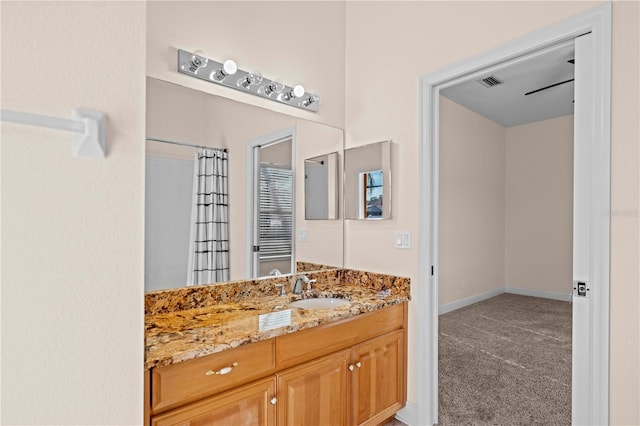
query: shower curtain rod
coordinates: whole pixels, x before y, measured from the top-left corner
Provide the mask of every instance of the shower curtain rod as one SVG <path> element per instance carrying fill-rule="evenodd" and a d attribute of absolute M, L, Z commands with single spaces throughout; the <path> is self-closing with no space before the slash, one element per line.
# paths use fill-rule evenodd
<path fill-rule="evenodd" d="M 146 137 L 146 140 L 152 141 L 183 146 L 204 149 L 218 150 L 220 151 L 227 152 L 227 148 L 222 148 L 203 146 L 192 144 L 181 142 L 174 141 L 163 139 L 158 138 Z"/>

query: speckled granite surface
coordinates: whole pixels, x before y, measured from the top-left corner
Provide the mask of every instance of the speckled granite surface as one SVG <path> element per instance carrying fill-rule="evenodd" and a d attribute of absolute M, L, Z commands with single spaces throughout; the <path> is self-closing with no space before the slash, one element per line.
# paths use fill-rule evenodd
<path fill-rule="evenodd" d="M 151 292 L 145 294 L 145 315 L 152 315 L 201 308 L 208 306 L 255 300 L 265 296 L 274 296 L 280 293 L 279 285 L 284 285 L 286 290 L 289 291 L 294 280 L 292 276 L 278 276 L 258 279 L 200 286 L 184 287 L 176 289 Z M 340 282 L 342 270 L 335 269 L 305 274 L 311 279 L 316 279 L 319 283 L 336 284 Z"/>
<path fill-rule="evenodd" d="M 315 271 L 333 269 L 341 269 L 341 268 L 334 266 L 315 263 L 302 261 L 296 261 L 296 272 L 299 273 L 311 272 Z"/>
<path fill-rule="evenodd" d="M 172 364 L 285 334 L 351 317 L 409 300 L 409 279 L 392 276 L 343 269 L 317 272 L 308 274 L 309 278 L 318 280 L 311 293 L 300 296 L 291 294 L 291 283 L 295 277 L 278 277 L 216 285 L 193 287 L 149 293 L 145 294 L 145 369 Z M 334 297 L 350 300 L 350 305 L 338 308 L 309 310 L 286 307 L 291 301 L 309 297 Z M 259 331 L 258 315 L 281 310 L 291 309 L 291 325 L 267 331 Z M 279 296 L 279 289 L 275 284 L 285 284 L 287 296 Z"/>

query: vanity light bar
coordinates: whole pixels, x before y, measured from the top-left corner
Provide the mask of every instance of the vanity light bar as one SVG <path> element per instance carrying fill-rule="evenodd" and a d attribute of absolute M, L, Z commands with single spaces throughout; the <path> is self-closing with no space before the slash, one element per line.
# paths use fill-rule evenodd
<path fill-rule="evenodd" d="M 191 52 L 178 49 L 178 72 L 210 82 L 218 84 L 295 107 L 310 111 L 317 112 L 320 99 L 319 95 L 305 92 L 303 86 L 287 86 L 278 81 L 265 78 L 258 72 L 251 73 L 237 68 L 235 62 L 229 60 L 222 63 L 206 58 L 199 51 Z"/>

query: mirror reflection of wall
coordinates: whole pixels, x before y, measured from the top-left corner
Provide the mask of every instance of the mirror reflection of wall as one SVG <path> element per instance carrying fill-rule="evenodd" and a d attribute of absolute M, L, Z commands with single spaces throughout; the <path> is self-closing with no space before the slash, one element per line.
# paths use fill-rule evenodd
<path fill-rule="evenodd" d="M 158 156 L 147 156 L 145 176 L 146 183 L 145 202 L 145 290 L 150 291 L 174 287 L 179 283 L 186 283 L 188 270 L 190 223 L 194 164 L 193 159 L 174 158 Z"/>
<path fill-rule="evenodd" d="M 304 160 L 305 186 L 305 218 L 308 220 L 331 220 L 339 218 L 338 194 L 339 164 L 337 151 L 329 154 L 309 158 Z"/>
<path fill-rule="evenodd" d="M 305 229 L 306 241 L 294 241 L 295 252 L 289 263 L 317 269 L 328 267 L 343 267 L 343 230 L 341 221 L 306 221 L 304 214 L 304 160 L 329 152 L 343 152 L 343 130 L 202 92 L 152 78 L 147 78 L 147 137 L 190 143 L 196 145 L 228 150 L 228 264 L 230 281 L 250 278 L 248 265 L 251 261 L 247 248 L 251 241 L 248 213 L 247 182 L 251 173 L 247 174 L 248 142 L 283 129 L 294 129 L 293 170 L 293 199 L 293 236 L 300 235 L 298 229 Z M 192 197 L 185 194 L 193 182 L 194 148 L 155 142 L 147 140 L 147 182 L 145 222 L 145 291 L 180 287 L 186 285 L 188 270 L 188 257 L 183 247 L 189 244 L 189 208 L 179 208 Z M 263 268 L 256 276 L 268 275 L 272 268 L 286 273 L 287 267 Z M 263 155 L 263 162 L 273 162 Z M 278 224 L 278 220 L 268 222 Z"/>
<path fill-rule="evenodd" d="M 386 141 L 353 148 L 345 150 L 345 178 L 344 187 L 345 219 L 374 220 L 391 218 L 391 187 L 390 183 L 391 175 L 391 141 Z"/>

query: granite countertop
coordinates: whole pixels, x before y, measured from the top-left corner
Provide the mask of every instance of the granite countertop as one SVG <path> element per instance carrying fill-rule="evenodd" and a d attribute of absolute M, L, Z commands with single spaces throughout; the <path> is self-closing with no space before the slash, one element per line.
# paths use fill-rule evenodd
<path fill-rule="evenodd" d="M 278 296 L 271 295 L 233 300 L 225 300 L 211 305 L 167 312 L 153 312 L 145 315 L 145 369 L 164 366 L 219 352 L 249 343 L 263 340 L 355 316 L 361 314 L 408 301 L 410 297 L 408 279 L 401 278 L 397 281 L 400 285 L 378 287 L 342 282 L 317 283 L 310 294 Z M 349 305 L 327 309 L 309 309 L 291 308 L 287 306 L 291 301 L 311 297 L 336 297 L 350 301 Z M 284 311 L 291 309 L 291 321 L 289 325 L 266 331 L 259 331 L 258 316 L 266 313 Z"/>

